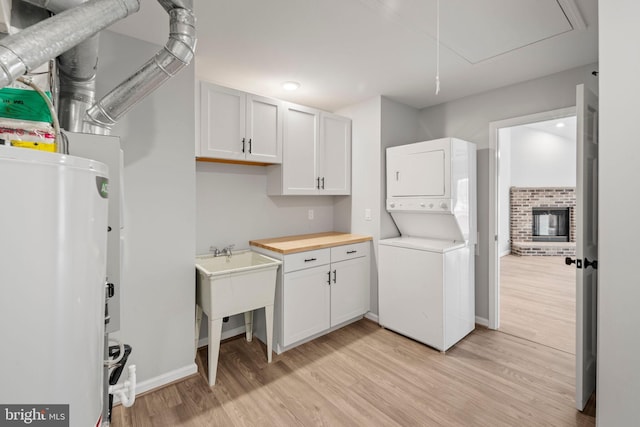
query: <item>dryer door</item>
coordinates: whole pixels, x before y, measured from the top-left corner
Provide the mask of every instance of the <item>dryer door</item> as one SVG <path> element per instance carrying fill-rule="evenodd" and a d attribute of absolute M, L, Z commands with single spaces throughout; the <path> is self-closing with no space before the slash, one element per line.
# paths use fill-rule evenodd
<path fill-rule="evenodd" d="M 422 197 L 445 198 L 449 197 L 448 193 L 450 174 L 448 163 L 448 150 L 444 147 L 426 147 L 416 146 L 417 150 L 396 150 L 388 149 L 387 154 L 387 197 Z"/>

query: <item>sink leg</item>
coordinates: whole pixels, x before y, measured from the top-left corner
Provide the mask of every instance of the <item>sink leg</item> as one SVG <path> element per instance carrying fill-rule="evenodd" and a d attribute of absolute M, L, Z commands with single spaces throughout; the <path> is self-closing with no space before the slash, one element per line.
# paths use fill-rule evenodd
<path fill-rule="evenodd" d="M 209 386 L 215 385 L 216 378 L 220 344 L 222 324 L 223 322 L 221 318 L 209 321 L 209 335 L 208 358 L 208 378 Z"/>
<path fill-rule="evenodd" d="M 195 350 L 196 355 L 197 353 L 201 327 L 203 312 L 202 308 L 197 304 L 196 305 L 196 309 L 195 330 L 195 344 L 194 342 Z"/>
<path fill-rule="evenodd" d="M 246 335 L 246 339 L 247 343 L 252 341 L 253 327 L 253 312 L 252 310 L 244 313 L 245 323 Z"/>
<path fill-rule="evenodd" d="M 266 305 L 265 308 L 265 319 L 266 329 L 267 351 L 267 357 L 268 363 L 272 363 L 272 349 L 273 327 L 273 320 L 274 310 L 273 305 Z"/>

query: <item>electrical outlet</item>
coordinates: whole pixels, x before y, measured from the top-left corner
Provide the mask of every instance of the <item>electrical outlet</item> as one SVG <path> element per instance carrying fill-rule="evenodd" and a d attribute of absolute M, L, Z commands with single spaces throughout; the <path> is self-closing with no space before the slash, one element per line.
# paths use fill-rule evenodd
<path fill-rule="evenodd" d="M 314 211 L 313 209 L 309 209 L 308 212 L 308 218 L 309 220 L 313 220 L 314 218 Z"/>
<path fill-rule="evenodd" d="M 371 221 L 372 219 L 371 213 L 371 209 L 370 208 L 366 208 L 364 211 L 364 219 L 367 221 Z"/>

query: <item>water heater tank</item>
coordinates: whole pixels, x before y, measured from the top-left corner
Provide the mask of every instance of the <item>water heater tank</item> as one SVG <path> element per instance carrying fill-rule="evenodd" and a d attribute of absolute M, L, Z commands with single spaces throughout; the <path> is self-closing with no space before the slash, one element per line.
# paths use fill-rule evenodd
<path fill-rule="evenodd" d="M 2 349 L 0 356 L 0 403 L 3 407 L 0 416 L 43 416 L 68 417 L 70 426 L 96 426 L 100 421 L 103 398 L 102 394 L 104 322 L 104 291 L 106 268 L 108 171 L 104 164 L 82 158 L 21 148 L 0 146 L 0 310 Z M 68 414 L 63 413 L 68 404 Z"/>

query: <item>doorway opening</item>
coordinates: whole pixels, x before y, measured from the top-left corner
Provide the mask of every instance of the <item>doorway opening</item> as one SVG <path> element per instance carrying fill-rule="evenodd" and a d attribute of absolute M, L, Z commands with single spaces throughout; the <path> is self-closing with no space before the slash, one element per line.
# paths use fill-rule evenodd
<path fill-rule="evenodd" d="M 496 244 L 490 245 L 489 298 L 488 326 L 492 329 L 504 329 L 501 319 L 501 268 L 506 267 L 503 276 L 509 280 L 521 274 L 537 281 L 525 288 L 544 292 L 540 285 L 542 275 L 551 269 L 541 262 L 561 261 L 559 257 L 572 256 L 575 252 L 575 211 L 576 147 L 575 140 L 576 128 L 576 107 L 569 107 L 490 123 L 490 147 L 493 152 L 490 158 L 490 211 L 489 236 L 495 236 Z M 520 319 L 517 323 L 531 325 L 536 330 L 528 331 L 529 337 L 539 335 L 544 326 L 535 324 L 535 320 Z M 568 209 L 566 220 L 564 213 L 552 217 L 551 212 L 542 212 L 539 208 L 550 210 Z M 574 275 L 574 271 L 559 264 L 555 275 L 566 273 Z M 534 239 L 534 233 L 548 235 L 550 241 L 539 241 L 539 235 Z M 539 307 L 543 313 L 554 311 L 543 303 Z M 512 262 L 517 260 L 530 262 L 528 266 Z M 540 214 L 534 223 L 534 209 Z M 558 219 L 562 221 L 562 231 L 558 223 Z M 556 236 L 560 231 L 567 236 Z M 573 328 L 567 334 L 575 333 Z"/>
<path fill-rule="evenodd" d="M 564 256 L 575 256 L 576 116 L 568 116 L 498 128 L 497 154 L 498 162 L 498 218 L 499 272 L 498 279 L 500 331 L 575 355 L 575 269 L 567 268 L 564 262 Z"/>

